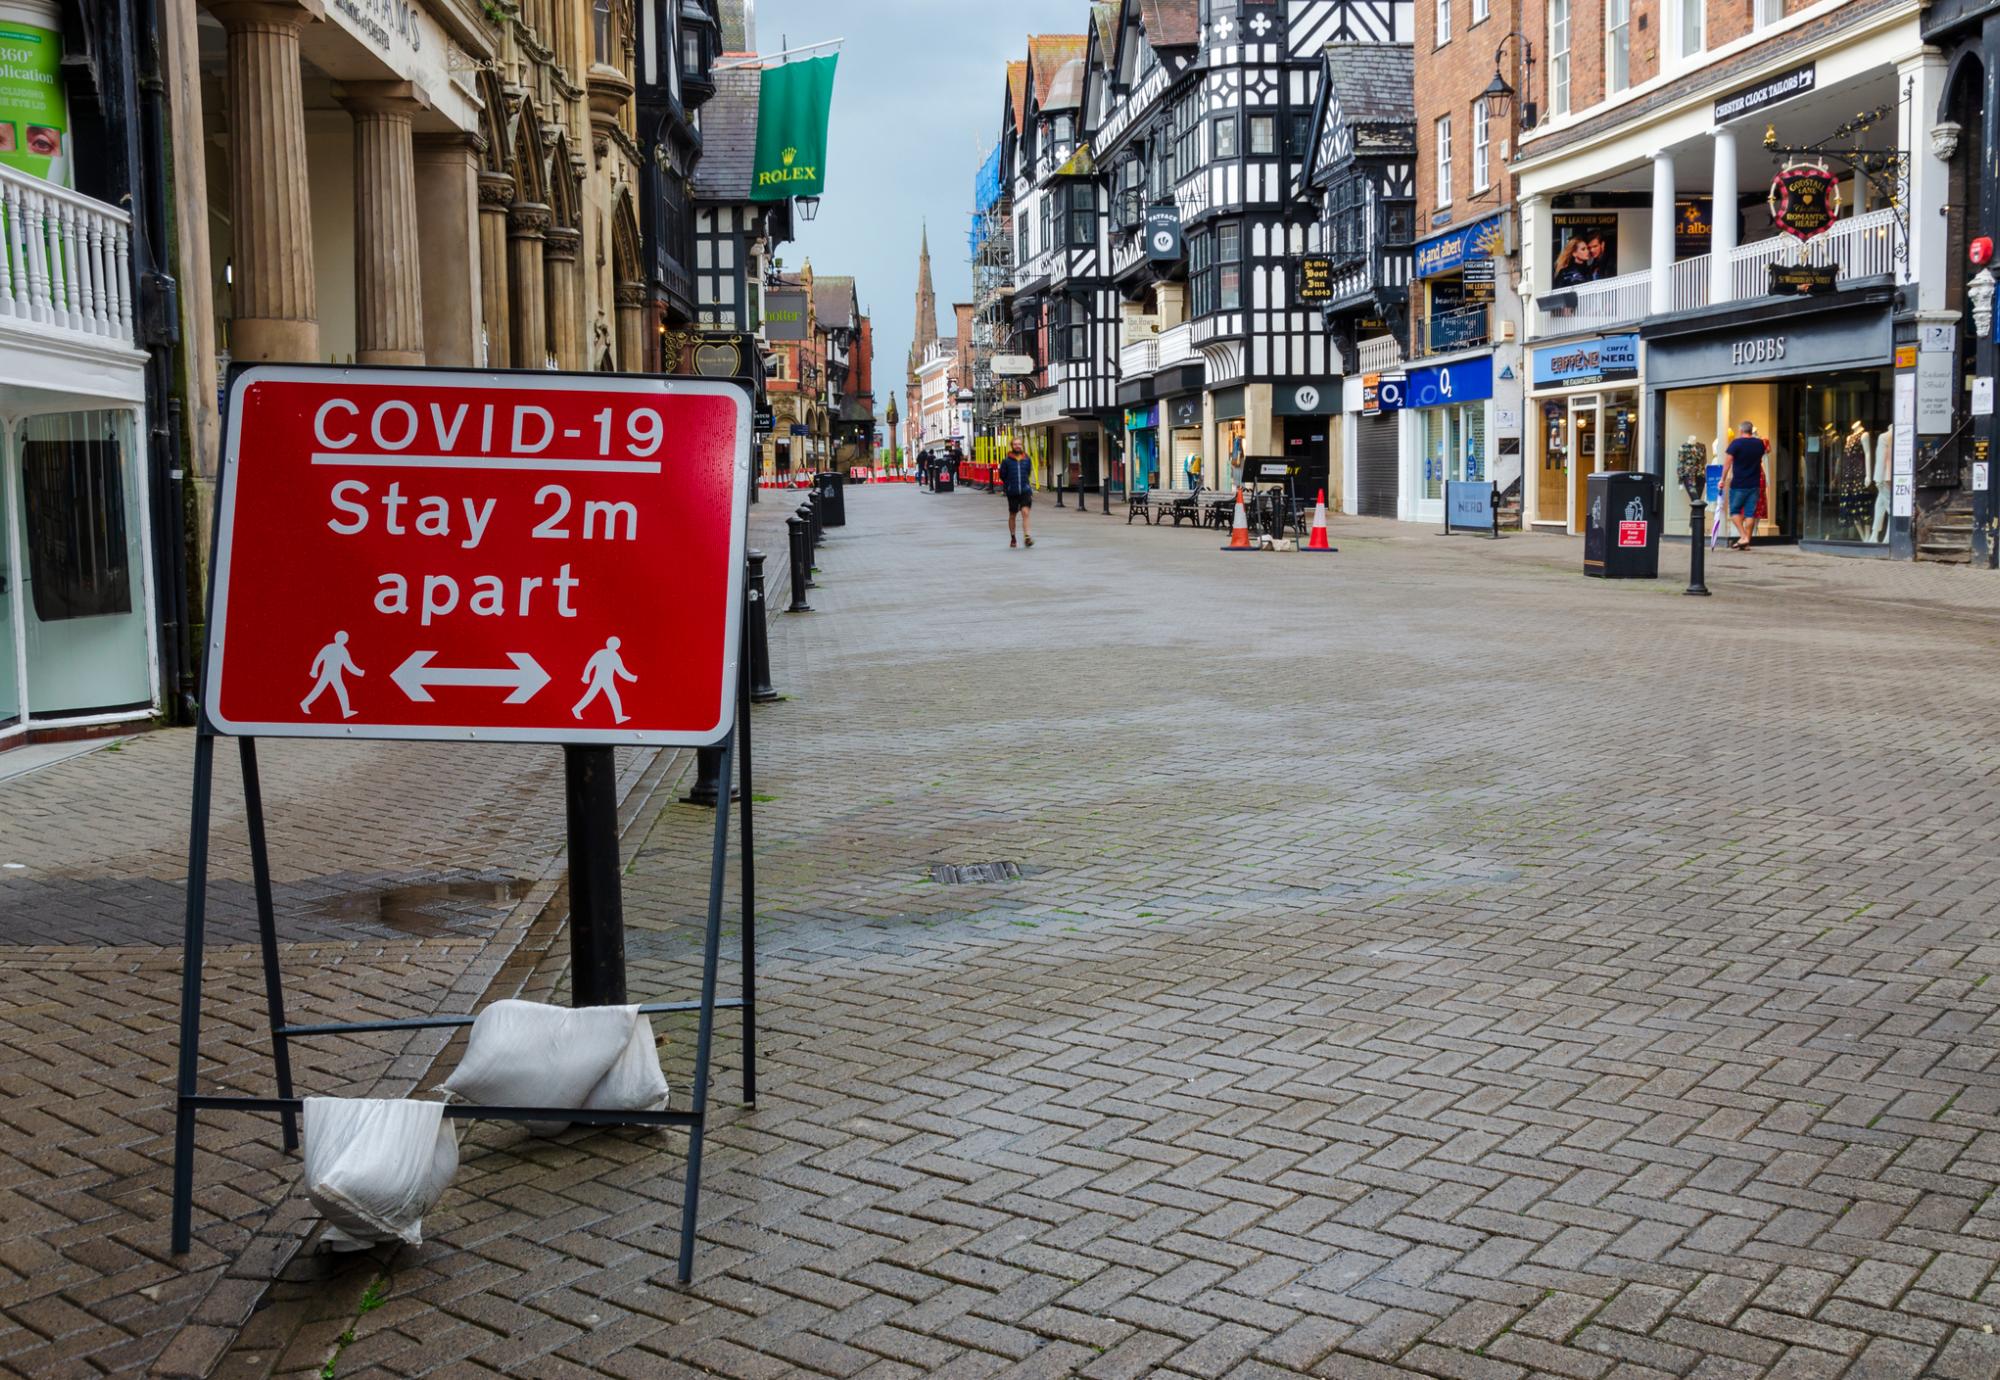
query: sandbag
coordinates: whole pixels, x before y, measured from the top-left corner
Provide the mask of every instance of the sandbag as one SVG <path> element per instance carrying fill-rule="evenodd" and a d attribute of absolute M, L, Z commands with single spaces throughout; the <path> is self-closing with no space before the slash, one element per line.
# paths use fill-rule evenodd
<path fill-rule="evenodd" d="M 650 1020 L 637 1006 L 570 1008 L 520 1000 L 503 1000 L 484 1008 L 474 1020 L 463 1060 L 439 1089 L 450 1099 L 483 1105 L 653 1111 L 666 1108 L 670 1091 L 660 1065 Z M 548 1135 L 565 1128 L 567 1122 L 527 1123 L 531 1132 Z"/>
<path fill-rule="evenodd" d="M 403 1099 L 362 1099 L 311 1097 L 304 1101 L 304 1177 L 308 1198 L 329 1224 L 324 1239 L 336 1250 L 360 1249 L 391 1241 L 421 1245 L 422 1216 L 438 1202 L 458 1167 L 458 1142 L 441 1103 Z"/>

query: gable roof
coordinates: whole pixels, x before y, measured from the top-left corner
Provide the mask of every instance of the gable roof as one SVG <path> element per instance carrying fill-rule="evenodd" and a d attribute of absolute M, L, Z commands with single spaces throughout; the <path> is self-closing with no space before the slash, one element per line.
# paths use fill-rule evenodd
<path fill-rule="evenodd" d="M 1141 18 L 1148 40 L 1155 48 L 1196 46 L 1200 42 L 1201 32 L 1198 0 L 1138 0 Z"/>
<path fill-rule="evenodd" d="M 1120 7 L 1111 0 L 1096 0 L 1092 7 L 1092 21 L 1090 27 L 1099 48 L 1100 60 L 1108 65 L 1115 53 Z"/>
<path fill-rule="evenodd" d="M 761 72 L 754 67 L 737 67 L 713 72 L 715 90 L 701 110 L 702 152 L 692 173 L 693 190 L 698 199 L 714 202 L 748 201 L 752 189 L 759 110 Z"/>
<path fill-rule="evenodd" d="M 1082 35 L 1038 35 L 1029 37 L 1027 62 L 1037 107 L 1045 107 L 1049 99 L 1051 87 L 1064 64 L 1084 57 L 1087 39 Z"/>
<path fill-rule="evenodd" d="M 816 316 L 820 325 L 828 329 L 851 328 L 854 324 L 855 280 L 852 276 L 815 276 L 813 293 Z"/>
<path fill-rule="evenodd" d="M 1071 110 L 1080 106 L 1082 97 L 1085 65 L 1081 57 L 1064 62 L 1050 83 L 1047 95 L 1040 103 L 1042 110 Z"/>
<path fill-rule="evenodd" d="M 1411 44 L 1342 44 L 1329 45 L 1326 51 L 1329 82 L 1345 120 L 1352 124 L 1414 123 L 1414 65 Z"/>
<path fill-rule="evenodd" d="M 1026 97 L 1028 62 L 1023 59 L 1008 62 L 1006 72 L 1008 93 L 1015 129 L 1020 129 L 1024 116 L 1024 106 Z"/>

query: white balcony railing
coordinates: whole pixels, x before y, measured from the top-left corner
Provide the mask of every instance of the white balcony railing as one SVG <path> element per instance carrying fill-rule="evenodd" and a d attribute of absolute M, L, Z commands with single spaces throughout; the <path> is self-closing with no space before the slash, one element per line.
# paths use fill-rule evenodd
<path fill-rule="evenodd" d="M 1157 339 L 1158 349 L 1157 367 L 1163 369 L 1187 362 L 1195 358 L 1196 353 L 1193 341 L 1193 332 L 1191 323 L 1184 322 L 1160 333 Z"/>
<path fill-rule="evenodd" d="M 1403 363 L 1403 354 L 1395 336 L 1383 335 L 1360 341 L 1357 346 L 1358 368 L 1363 373 L 1379 373 L 1393 370 Z"/>
<path fill-rule="evenodd" d="M 129 345 L 134 341 L 130 284 L 130 215 L 75 192 L 0 166 L 0 322 L 25 323 L 97 337 Z"/>
<path fill-rule="evenodd" d="M 1533 307 L 1529 313 L 1534 337 L 1635 323 L 1651 313 L 1651 271 L 1642 270 L 1597 283 L 1575 287 L 1575 308 L 1552 312 Z M 1847 219 L 1804 246 L 1803 262 L 1837 266 L 1841 280 L 1894 274 L 1897 227 L 1893 207 Z M 1728 302 L 1769 296 L 1769 267 L 1802 262 L 1800 243 L 1782 234 L 1741 245 L 1728 254 Z M 1710 300 L 1713 256 L 1706 254 L 1675 262 L 1669 269 L 1669 310 L 1677 312 L 1724 304 Z"/>
<path fill-rule="evenodd" d="M 1158 369 L 1158 341 L 1156 336 L 1125 343 L 1120 350 L 1120 377 L 1126 379 L 1140 378 L 1151 374 Z"/>

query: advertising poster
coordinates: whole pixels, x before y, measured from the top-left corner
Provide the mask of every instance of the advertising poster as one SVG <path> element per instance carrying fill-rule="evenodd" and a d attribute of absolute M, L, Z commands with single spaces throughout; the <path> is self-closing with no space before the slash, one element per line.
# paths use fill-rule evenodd
<path fill-rule="evenodd" d="M 74 185 L 66 95 L 61 80 L 60 18 L 53 6 L 0 3 L 0 164 L 64 186 Z"/>
<path fill-rule="evenodd" d="M 1555 247 L 1551 281 L 1555 289 L 1560 290 L 1615 277 L 1618 273 L 1617 256 L 1618 217 L 1616 211 L 1557 211 L 1552 215 Z"/>

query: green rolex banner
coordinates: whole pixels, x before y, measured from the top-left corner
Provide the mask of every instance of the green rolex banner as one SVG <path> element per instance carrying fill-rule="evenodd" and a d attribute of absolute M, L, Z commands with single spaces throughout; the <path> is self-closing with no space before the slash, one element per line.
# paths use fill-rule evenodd
<path fill-rule="evenodd" d="M 762 72 L 752 200 L 767 201 L 822 194 L 831 97 L 837 56 L 832 55 L 765 68 Z"/>

